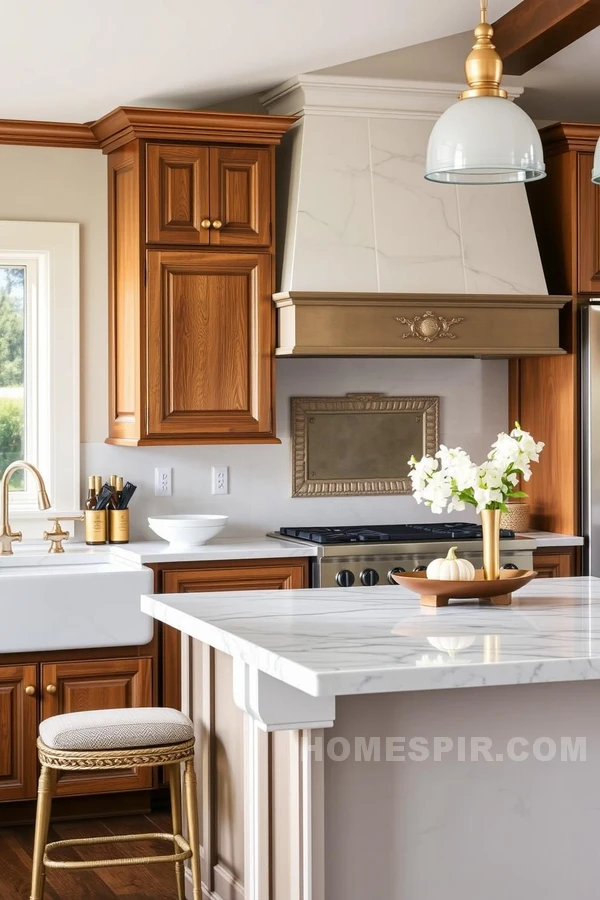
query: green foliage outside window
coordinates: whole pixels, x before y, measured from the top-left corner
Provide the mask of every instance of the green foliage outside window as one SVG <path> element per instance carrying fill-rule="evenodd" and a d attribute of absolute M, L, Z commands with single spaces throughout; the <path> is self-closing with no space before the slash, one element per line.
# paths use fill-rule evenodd
<path fill-rule="evenodd" d="M 24 446 L 24 330 L 25 269 L 21 267 L 0 266 L 0 475 L 9 463 L 23 456 Z M 11 481 L 11 490 L 23 490 L 23 477 L 21 473 L 15 475 Z"/>

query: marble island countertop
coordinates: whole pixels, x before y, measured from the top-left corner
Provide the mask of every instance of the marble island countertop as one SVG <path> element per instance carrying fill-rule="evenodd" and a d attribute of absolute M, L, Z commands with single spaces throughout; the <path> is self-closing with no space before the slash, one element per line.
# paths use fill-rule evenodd
<path fill-rule="evenodd" d="M 456 603 L 441 609 L 421 608 L 417 596 L 399 587 L 203 593 L 199 594 L 147 595 L 142 598 L 142 611 L 188 635 L 231 655 L 236 660 L 314 697 L 356 694 L 600 679 L 600 578 L 537 579 L 515 594 L 511 608 L 481 607 L 474 602 Z"/>

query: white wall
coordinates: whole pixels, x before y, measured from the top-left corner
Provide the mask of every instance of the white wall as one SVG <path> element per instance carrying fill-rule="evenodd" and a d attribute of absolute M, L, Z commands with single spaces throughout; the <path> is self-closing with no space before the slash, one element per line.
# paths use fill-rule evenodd
<path fill-rule="evenodd" d="M 447 360 L 279 360 L 278 365 L 278 431 L 282 445 L 236 445 L 150 448 L 118 448 L 103 444 L 107 431 L 107 263 L 106 160 L 98 151 L 0 146 L 0 218 L 79 222 L 81 226 L 82 316 L 82 475 L 119 473 L 140 486 L 132 507 L 132 536 L 151 536 L 145 521 L 148 514 L 187 511 L 226 512 L 231 518 L 229 531 L 231 535 L 261 532 L 286 524 L 343 524 L 399 520 L 421 520 L 431 514 L 406 497 L 338 498 L 315 499 L 291 498 L 291 455 L 289 435 L 289 397 L 294 396 L 342 395 L 351 391 L 378 391 L 399 395 L 435 395 L 441 398 L 441 439 L 449 444 L 462 443 L 477 457 L 483 456 L 496 433 L 507 425 L 507 369 L 505 361 Z M 157 464 L 174 467 L 174 495 L 170 498 L 153 497 L 153 469 Z M 223 497 L 210 496 L 210 465 L 230 465 L 230 495 Z"/>
<path fill-rule="evenodd" d="M 107 299 L 107 213 L 106 158 L 98 151 L 78 149 L 0 146 L 0 219 L 43 221 L 76 222 L 80 224 L 81 270 L 81 314 L 82 440 L 105 440 L 107 426 L 107 392 L 108 362 L 106 349 L 108 316 Z"/>
<path fill-rule="evenodd" d="M 231 517 L 229 531 L 236 534 L 263 532 L 285 525 L 316 524 L 382 524 L 397 521 L 420 521 L 432 514 L 407 496 L 323 498 L 291 498 L 290 396 L 343 395 L 348 392 L 383 392 L 393 395 L 432 395 L 441 397 L 441 440 L 450 444 L 462 443 L 477 457 L 484 457 L 497 432 L 507 426 L 507 363 L 502 360 L 337 360 L 283 359 L 277 363 L 277 431 L 281 445 L 232 445 L 149 448 L 119 448 L 97 443 L 83 445 L 82 472 L 122 473 L 140 486 L 134 502 L 135 533 L 139 536 L 151 536 L 144 522 L 147 514 L 185 512 L 225 513 Z M 153 497 L 153 471 L 155 464 L 174 467 L 174 495 L 170 498 Z M 224 497 L 210 495 L 210 466 L 227 464 L 230 468 L 230 494 Z"/>

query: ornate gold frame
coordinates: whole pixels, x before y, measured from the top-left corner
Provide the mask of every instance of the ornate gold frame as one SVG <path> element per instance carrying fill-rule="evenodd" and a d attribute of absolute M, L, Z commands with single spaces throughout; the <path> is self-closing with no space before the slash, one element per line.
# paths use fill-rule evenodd
<path fill-rule="evenodd" d="M 439 438 L 439 397 L 390 397 L 380 393 L 368 394 L 351 393 L 340 397 L 319 397 L 291 398 L 292 470 L 292 497 L 352 496 L 365 495 L 411 494 L 411 483 L 407 475 L 384 480 L 368 476 L 350 481 L 338 479 L 322 479 L 310 477 L 308 454 L 308 424 L 313 413 L 344 412 L 368 413 L 395 412 L 402 413 L 415 412 L 423 416 L 423 453 L 434 454 L 438 448 Z M 399 460 L 399 468 L 405 461 Z"/>

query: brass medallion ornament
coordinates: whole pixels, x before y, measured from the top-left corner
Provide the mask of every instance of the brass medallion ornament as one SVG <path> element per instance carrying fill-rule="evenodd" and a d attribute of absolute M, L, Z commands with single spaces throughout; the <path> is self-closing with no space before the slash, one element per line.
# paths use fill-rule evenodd
<path fill-rule="evenodd" d="M 415 316 L 412 320 L 405 317 L 394 317 L 400 323 L 409 326 L 410 331 L 402 334 L 402 339 L 415 338 L 430 343 L 442 338 L 456 339 L 456 335 L 450 331 L 451 327 L 464 321 L 464 317 L 455 317 L 449 320 L 428 310 L 421 316 Z"/>

